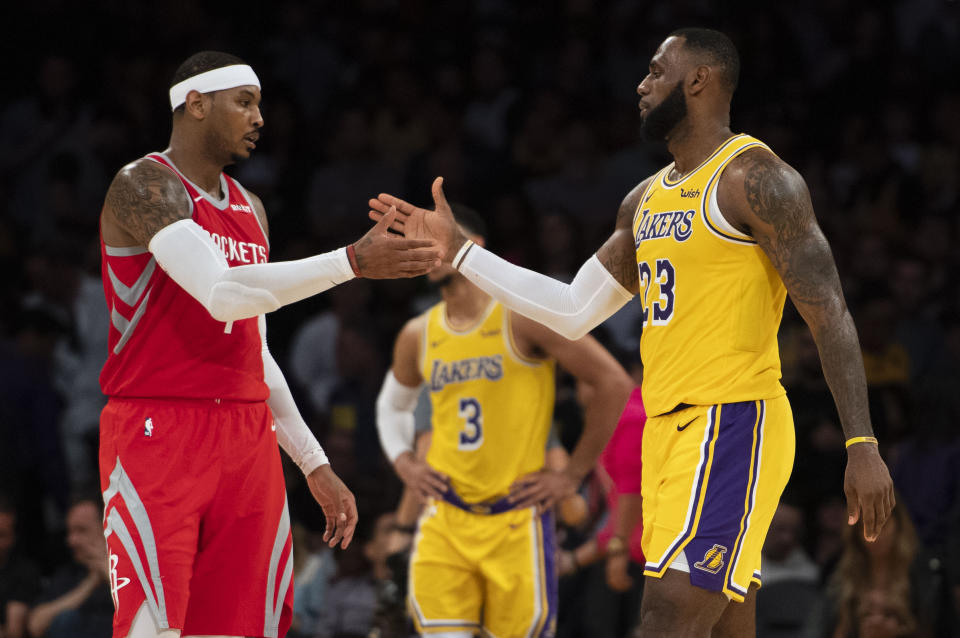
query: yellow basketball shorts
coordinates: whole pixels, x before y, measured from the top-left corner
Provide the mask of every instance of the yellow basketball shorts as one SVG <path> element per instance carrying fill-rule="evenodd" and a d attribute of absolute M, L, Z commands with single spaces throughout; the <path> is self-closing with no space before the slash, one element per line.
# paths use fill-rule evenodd
<path fill-rule="evenodd" d="M 696 406 L 648 419 L 643 436 L 642 463 L 643 531 L 642 545 L 646 559 L 644 575 L 660 578 L 669 567 L 689 572 L 691 585 L 714 591 L 722 591 L 731 599 L 742 603 L 751 583 L 761 584 L 761 548 L 779 500 L 790 476 L 795 452 L 795 438 L 792 415 L 786 395 L 773 399 L 706 406 Z"/>
<path fill-rule="evenodd" d="M 498 638 L 554 636 L 556 623 L 557 587 L 553 515 L 549 512 L 538 516 L 532 508 L 489 515 L 467 512 L 443 501 L 436 501 L 429 504 L 421 518 L 411 558 L 408 604 L 418 632 L 422 634 L 457 631 L 481 631 Z"/>

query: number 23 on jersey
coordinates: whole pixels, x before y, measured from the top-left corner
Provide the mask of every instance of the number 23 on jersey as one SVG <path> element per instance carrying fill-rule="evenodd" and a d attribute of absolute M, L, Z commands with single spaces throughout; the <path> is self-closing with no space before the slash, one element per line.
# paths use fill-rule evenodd
<path fill-rule="evenodd" d="M 642 294 L 643 311 L 642 316 L 642 325 L 667 325 L 673 317 L 675 306 L 675 297 L 677 278 L 675 269 L 669 259 L 656 259 L 653 268 L 649 262 L 642 262 L 638 263 L 639 277 L 639 287 Z"/>

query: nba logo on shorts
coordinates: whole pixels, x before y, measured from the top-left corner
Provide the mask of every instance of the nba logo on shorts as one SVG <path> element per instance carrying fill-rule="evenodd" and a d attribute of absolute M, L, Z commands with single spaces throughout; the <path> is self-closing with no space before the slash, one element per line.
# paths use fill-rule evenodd
<path fill-rule="evenodd" d="M 151 418 L 146 418 L 145 421 L 144 431 L 144 435 L 148 437 L 152 437 L 153 423 Z"/>
<path fill-rule="evenodd" d="M 702 560 L 694 564 L 695 568 L 715 574 L 724 566 L 724 554 L 728 551 L 726 547 L 715 543 L 712 548 L 706 551 Z"/>

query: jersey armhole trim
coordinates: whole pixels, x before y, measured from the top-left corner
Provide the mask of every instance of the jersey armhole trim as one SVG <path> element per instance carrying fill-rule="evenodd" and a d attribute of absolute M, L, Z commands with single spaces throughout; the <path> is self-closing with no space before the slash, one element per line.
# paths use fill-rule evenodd
<path fill-rule="evenodd" d="M 195 201 L 186 184 L 177 170 L 173 167 L 172 163 L 167 164 L 168 160 L 161 153 L 150 153 L 144 157 L 168 169 L 177 179 L 183 188 L 185 193 L 190 204 L 190 218 L 193 219 L 195 210 Z"/>
<path fill-rule="evenodd" d="M 759 141 L 747 144 L 737 150 L 717 169 L 708 182 L 704 195 L 701 200 L 701 216 L 704 223 L 711 232 L 720 239 L 737 244 L 755 246 L 758 242 L 752 237 L 736 229 L 723 215 L 718 203 L 717 194 L 720 177 L 730 162 L 744 152 L 753 148 L 768 148 Z"/>
<path fill-rule="evenodd" d="M 427 355 L 427 349 L 429 334 L 430 319 L 434 309 L 433 307 L 422 315 L 424 319 L 423 326 L 420 332 L 420 338 L 418 358 L 419 370 L 429 391 L 430 383 L 428 375 L 429 371 L 426 369 Z"/>
<path fill-rule="evenodd" d="M 118 257 L 129 257 L 149 253 L 148 249 L 142 246 L 138 245 L 119 247 L 111 246 L 104 243 L 105 252 L 107 256 Z"/>

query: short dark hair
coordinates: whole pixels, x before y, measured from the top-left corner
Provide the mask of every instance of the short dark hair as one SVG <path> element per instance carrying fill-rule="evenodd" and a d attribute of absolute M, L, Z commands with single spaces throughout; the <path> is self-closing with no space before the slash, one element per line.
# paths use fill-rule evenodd
<path fill-rule="evenodd" d="M 456 222 L 471 234 L 477 235 L 486 239 L 487 237 L 487 227 L 486 223 L 479 213 L 473 209 L 465 205 L 455 202 L 450 203 L 452 212 Z"/>
<path fill-rule="evenodd" d="M 71 509 L 85 503 L 91 503 L 96 507 L 103 511 L 104 504 L 102 495 L 96 487 L 92 484 L 84 484 L 72 491 L 69 496 L 68 509 Z"/>
<path fill-rule="evenodd" d="M 232 54 L 216 51 L 201 51 L 190 56 L 178 67 L 171 81 L 171 87 L 187 79 L 208 71 L 228 66 L 246 64 L 242 59 Z M 182 104 L 174 110 L 181 111 L 186 107 Z"/>
<path fill-rule="evenodd" d="M 737 50 L 731 39 L 720 31 L 704 28 L 683 28 L 675 30 L 668 35 L 683 38 L 685 47 L 697 53 L 706 55 L 710 61 L 721 69 L 721 75 L 727 88 L 732 92 L 737 88 L 740 70 L 740 62 Z"/>
<path fill-rule="evenodd" d="M 215 51 L 201 51 L 190 56 L 177 69 L 171 81 L 171 87 L 193 76 L 222 67 L 246 64 L 243 60 L 233 54 Z"/>

